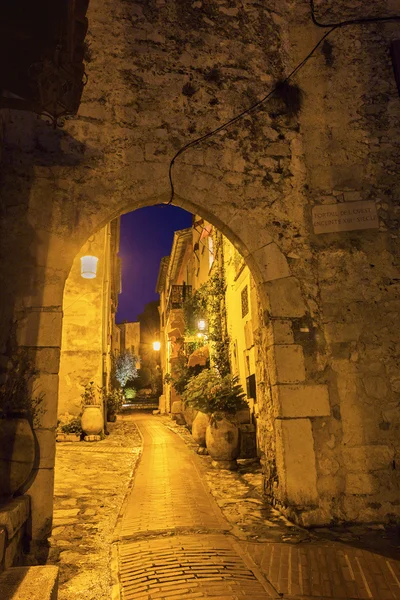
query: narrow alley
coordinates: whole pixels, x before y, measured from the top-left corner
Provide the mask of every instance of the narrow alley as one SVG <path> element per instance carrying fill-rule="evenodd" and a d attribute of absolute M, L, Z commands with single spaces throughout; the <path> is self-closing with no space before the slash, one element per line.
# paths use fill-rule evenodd
<path fill-rule="evenodd" d="M 94 445 L 83 446 L 79 444 L 67 445 L 73 450 L 66 453 L 61 444 L 56 472 L 56 526 L 53 533 L 53 559 L 61 560 L 60 600 L 107 598 L 130 600 L 151 600 L 212 597 L 222 600 L 277 598 L 372 598 L 382 600 L 400 598 L 400 562 L 394 558 L 397 549 L 374 551 L 355 546 L 360 537 L 351 533 L 351 527 L 347 528 L 347 542 L 324 538 L 322 531 L 307 531 L 291 524 L 253 494 L 236 501 L 247 513 L 241 522 L 253 522 L 253 528 L 240 527 L 237 519 L 224 510 L 227 498 L 237 496 L 240 475 L 213 470 L 207 458 L 196 454 L 197 447 L 189 435 L 166 418 L 136 413 L 120 417 L 106 440 Z M 92 482 L 85 476 L 79 487 L 73 476 L 64 474 L 66 454 L 72 462 L 78 458 L 85 454 L 92 465 Z M 75 527 L 74 536 L 79 537 L 79 512 L 85 537 L 92 539 L 92 548 L 88 549 L 86 539 L 72 554 L 68 548 L 68 533 Z M 128 474 L 135 464 L 133 483 L 122 504 L 123 489 L 128 489 Z M 134 425 L 138 427 L 143 443 L 142 455 L 137 463 L 139 447 Z M 363 527 L 378 538 L 385 537 L 383 528 Z M 109 466 L 105 473 L 93 457 L 102 455 Z M 93 487 L 94 492 L 88 509 L 85 488 Z M 112 580 L 108 580 L 107 560 L 111 549 Z M 118 503 L 123 505 L 113 534 Z M 96 517 L 102 510 L 101 523 L 96 523 Z M 211 495 L 207 481 L 214 481 Z M 110 507 L 116 513 L 110 520 Z"/>

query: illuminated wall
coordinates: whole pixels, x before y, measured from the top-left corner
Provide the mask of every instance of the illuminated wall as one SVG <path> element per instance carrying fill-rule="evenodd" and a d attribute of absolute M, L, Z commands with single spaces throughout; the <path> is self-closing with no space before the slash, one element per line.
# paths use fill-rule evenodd
<path fill-rule="evenodd" d="M 59 398 L 58 413 L 61 417 L 66 413 L 77 415 L 81 413 L 81 395 L 86 384 L 92 381 L 98 386 L 107 385 L 111 365 L 110 358 L 112 325 L 111 294 L 111 270 L 110 239 L 111 235 L 110 224 L 97 232 L 92 243 L 87 242 L 75 258 L 71 271 L 65 285 L 63 308 L 63 321 L 59 381 Z M 81 278 L 80 257 L 89 252 L 99 257 L 96 279 Z"/>

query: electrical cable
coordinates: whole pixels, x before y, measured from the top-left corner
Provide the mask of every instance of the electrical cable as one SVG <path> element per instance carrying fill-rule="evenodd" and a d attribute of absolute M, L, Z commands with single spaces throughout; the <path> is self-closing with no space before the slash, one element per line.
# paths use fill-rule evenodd
<path fill-rule="evenodd" d="M 236 122 L 245 116 L 260 108 L 277 90 L 281 86 L 289 81 L 308 61 L 326 38 L 335 30 L 345 26 L 377 22 L 384 22 L 400 20 L 400 16 L 368 18 L 344 21 L 339 23 L 325 24 L 319 23 L 315 16 L 315 11 L 314 0 L 310 0 L 311 16 L 313 22 L 316 26 L 330 29 L 321 38 L 302 61 L 291 71 L 287 77 L 274 86 L 272 90 L 265 96 L 257 102 L 234 117 L 213 130 L 189 142 L 178 150 L 171 160 L 169 166 L 169 178 L 171 193 L 170 199 L 166 205 L 170 205 L 173 201 L 175 194 L 175 190 L 172 175 L 173 166 L 177 158 L 187 150 L 192 147 L 213 136 Z"/>

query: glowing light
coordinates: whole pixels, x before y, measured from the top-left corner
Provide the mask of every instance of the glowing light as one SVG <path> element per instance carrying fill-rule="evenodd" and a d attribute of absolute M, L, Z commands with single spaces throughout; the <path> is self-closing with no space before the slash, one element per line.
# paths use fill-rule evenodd
<path fill-rule="evenodd" d="M 205 331 L 206 327 L 206 321 L 204 319 L 200 319 L 198 322 L 198 330 L 202 332 L 203 331 Z"/>
<path fill-rule="evenodd" d="M 159 351 L 161 347 L 161 343 L 158 341 L 154 341 L 153 344 L 153 350 L 155 351 Z"/>
<path fill-rule="evenodd" d="M 90 255 L 85 256 L 81 257 L 81 277 L 88 279 L 92 279 L 96 277 L 97 269 L 98 257 Z"/>

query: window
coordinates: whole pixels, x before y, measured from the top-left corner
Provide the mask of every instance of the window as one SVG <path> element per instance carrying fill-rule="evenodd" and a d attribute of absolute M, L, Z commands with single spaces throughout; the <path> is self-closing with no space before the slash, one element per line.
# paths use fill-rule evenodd
<path fill-rule="evenodd" d="M 243 318 L 247 315 L 249 311 L 248 291 L 248 287 L 247 285 L 242 289 L 241 296 L 241 300 L 242 318 Z"/>
<path fill-rule="evenodd" d="M 246 390 L 247 396 L 248 398 L 252 398 L 256 401 L 257 400 L 256 395 L 256 383 L 255 374 L 250 374 L 246 379 Z"/>

